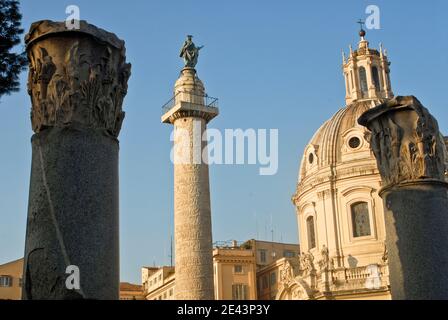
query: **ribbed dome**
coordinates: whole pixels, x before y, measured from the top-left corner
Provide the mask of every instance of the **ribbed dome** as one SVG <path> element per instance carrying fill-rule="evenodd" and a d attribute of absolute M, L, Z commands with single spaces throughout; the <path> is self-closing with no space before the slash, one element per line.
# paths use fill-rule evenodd
<path fill-rule="evenodd" d="M 307 145 L 301 163 L 299 173 L 299 182 L 305 178 L 320 171 L 321 168 L 328 168 L 328 166 L 336 166 L 343 161 L 344 153 L 353 153 L 361 149 L 365 150 L 368 145 L 364 137 L 365 128 L 359 125 L 357 121 L 361 114 L 378 104 L 384 102 L 384 100 L 366 100 L 355 102 L 341 109 L 320 127 Z M 364 152 L 361 156 L 374 159 L 373 155 L 369 152 Z M 354 162 L 354 166 L 359 166 L 359 162 Z"/>

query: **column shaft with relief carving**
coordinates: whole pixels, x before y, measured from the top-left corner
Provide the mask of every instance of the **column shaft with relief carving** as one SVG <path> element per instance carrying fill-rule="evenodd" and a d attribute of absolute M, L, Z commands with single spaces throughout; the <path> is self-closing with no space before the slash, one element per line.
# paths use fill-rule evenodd
<path fill-rule="evenodd" d="M 175 97 L 173 107 L 165 112 L 161 122 L 173 125 L 174 129 L 174 220 L 176 291 L 175 296 L 177 300 L 214 300 L 212 231 L 209 175 L 209 169 L 207 159 L 202 155 L 207 154 L 207 143 L 203 139 L 207 123 L 219 114 L 218 108 L 206 104 L 206 98 L 204 86 L 201 80 L 196 76 L 196 70 L 190 67 L 186 67 L 182 70 L 179 78 L 176 82 L 174 91 Z"/>

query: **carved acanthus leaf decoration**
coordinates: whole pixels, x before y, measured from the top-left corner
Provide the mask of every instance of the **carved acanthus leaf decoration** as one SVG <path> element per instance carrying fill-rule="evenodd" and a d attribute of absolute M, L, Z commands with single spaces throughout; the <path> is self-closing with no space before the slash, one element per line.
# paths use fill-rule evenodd
<path fill-rule="evenodd" d="M 56 127 L 69 126 L 75 124 L 79 126 L 99 130 L 103 130 L 112 136 L 117 137 L 120 131 L 124 115 L 122 108 L 123 101 L 127 91 L 127 82 L 130 76 L 131 65 L 126 63 L 124 43 L 115 36 L 82 21 L 80 30 L 67 31 L 63 29 L 63 23 L 47 21 L 42 21 L 32 25 L 30 32 L 26 38 L 30 68 L 28 80 L 28 91 L 31 97 L 32 105 L 31 117 L 33 130 L 37 133 L 49 127 Z"/>
<path fill-rule="evenodd" d="M 391 186 L 406 181 L 410 181 L 418 179 L 435 179 L 445 181 L 445 145 L 440 134 L 437 121 L 421 103 L 413 96 L 403 97 L 399 96 L 364 113 L 358 120 L 360 124 L 368 127 L 371 132 L 370 137 L 371 148 L 377 160 L 378 167 L 385 186 Z"/>

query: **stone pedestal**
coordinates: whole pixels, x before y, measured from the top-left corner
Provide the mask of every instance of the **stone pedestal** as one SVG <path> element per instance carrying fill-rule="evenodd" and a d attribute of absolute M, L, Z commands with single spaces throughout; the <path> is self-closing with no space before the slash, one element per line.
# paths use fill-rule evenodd
<path fill-rule="evenodd" d="M 397 97 L 364 113 L 359 120 L 360 124 L 368 127 L 371 132 L 370 137 L 371 147 L 375 155 L 384 186 L 379 195 L 384 199 L 386 231 L 386 239 L 388 254 L 392 299 L 448 299 L 448 252 L 446 248 L 448 244 L 448 185 L 445 180 L 445 147 L 443 139 L 439 131 L 437 122 L 415 97 L 409 97 Z"/>
<path fill-rule="evenodd" d="M 119 219 L 118 158 L 119 146 L 117 138 L 123 121 L 122 103 L 127 91 L 127 82 L 130 75 L 130 65 L 125 62 L 124 42 L 112 34 L 81 21 L 80 30 L 67 30 L 64 23 L 41 21 L 33 24 L 26 38 L 27 49 L 30 65 L 28 88 L 32 103 L 31 119 L 34 132 L 32 139 L 32 164 L 23 279 L 23 299 L 119 299 L 119 237 L 118 225 Z M 68 265 L 79 268 L 79 289 L 66 285 L 67 278 L 77 273 L 66 273 Z"/>
<path fill-rule="evenodd" d="M 218 114 L 217 108 L 206 105 L 203 83 L 196 77 L 196 71 L 192 68 L 185 68 L 175 85 L 175 97 L 174 106 L 162 116 L 162 122 L 174 125 L 174 205 L 175 247 L 176 300 L 214 300 L 214 294 L 211 217 L 209 180 L 208 164 L 202 156 L 202 152 L 206 147 L 206 142 L 201 139 L 202 135 L 206 129 L 206 123 Z"/>

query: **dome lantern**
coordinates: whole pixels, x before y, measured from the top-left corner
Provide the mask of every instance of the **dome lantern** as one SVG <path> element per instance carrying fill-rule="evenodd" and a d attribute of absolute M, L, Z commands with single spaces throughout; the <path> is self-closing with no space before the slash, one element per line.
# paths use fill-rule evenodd
<path fill-rule="evenodd" d="M 389 99 L 393 97 L 389 73 L 390 73 L 388 57 L 380 44 L 380 51 L 369 48 L 369 42 L 365 39 L 366 32 L 363 28 L 364 21 L 357 21 L 361 26 L 359 33 L 360 39 L 357 50 L 350 49 L 350 53 L 348 59 L 343 59 L 343 74 L 345 79 L 346 93 L 346 105 L 358 100 L 366 100 Z"/>

